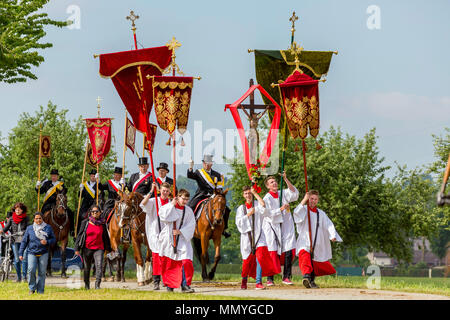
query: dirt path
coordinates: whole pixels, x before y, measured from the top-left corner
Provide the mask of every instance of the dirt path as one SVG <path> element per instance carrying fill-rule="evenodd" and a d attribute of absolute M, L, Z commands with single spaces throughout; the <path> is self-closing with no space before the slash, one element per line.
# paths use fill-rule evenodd
<path fill-rule="evenodd" d="M 250 284 L 248 290 L 240 290 L 240 283 L 221 282 L 207 283 L 197 282 L 193 282 L 191 287 L 195 289 L 196 294 L 215 295 L 252 298 L 258 299 L 263 298 L 289 300 L 450 300 L 450 297 L 440 295 L 380 290 L 340 288 L 324 288 L 313 290 L 296 285 L 292 286 L 277 286 L 264 290 L 254 290 L 254 284 Z M 46 278 L 46 285 L 74 288 L 81 288 L 85 285 L 81 280 L 65 279 L 58 277 Z M 147 291 L 152 291 L 152 284 L 141 287 L 139 287 L 135 281 L 126 283 L 108 282 L 102 282 L 101 287 L 106 288 L 129 289 Z M 91 280 L 91 287 L 95 286 L 93 277 Z"/>

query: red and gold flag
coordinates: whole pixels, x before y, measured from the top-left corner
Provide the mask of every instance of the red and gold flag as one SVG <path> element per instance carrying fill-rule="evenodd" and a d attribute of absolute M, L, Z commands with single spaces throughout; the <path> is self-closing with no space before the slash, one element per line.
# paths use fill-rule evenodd
<path fill-rule="evenodd" d="M 50 136 L 41 136 L 40 143 L 40 147 L 41 157 L 45 157 L 49 158 L 51 155 L 51 141 Z"/>
<path fill-rule="evenodd" d="M 142 132 L 147 132 L 147 125 L 153 103 L 152 86 L 153 79 L 147 76 L 161 75 L 164 69 L 168 67 L 171 61 L 172 51 L 166 46 L 104 54 L 100 54 L 100 68 L 99 72 L 102 77 L 111 78 L 116 89 L 132 119 L 136 129 Z"/>
<path fill-rule="evenodd" d="M 279 85 L 288 127 L 291 135 L 294 139 L 298 137 L 302 139 L 306 138 L 309 132 L 315 139 L 319 132 L 319 103 L 318 80 L 314 80 L 309 76 L 296 70 L 293 74 L 288 77 L 285 82 Z"/>
<path fill-rule="evenodd" d="M 146 144 L 145 149 L 149 151 L 149 152 L 153 152 L 155 141 L 157 126 L 153 124 L 149 123 L 148 126 L 148 130 L 146 136 Z"/>
<path fill-rule="evenodd" d="M 153 82 L 153 91 L 155 110 L 157 121 L 160 127 L 171 135 L 177 128 L 181 135 L 186 131 L 188 121 L 193 83 L 193 77 L 161 76 L 155 76 Z"/>
<path fill-rule="evenodd" d="M 126 145 L 134 154 L 135 150 L 135 145 L 136 133 L 136 129 L 133 123 L 127 117 L 126 134 Z"/>
<path fill-rule="evenodd" d="M 85 119 L 90 143 L 92 148 L 92 159 L 96 164 L 100 164 L 105 158 L 110 151 L 111 143 L 111 118 L 93 118 L 91 119 Z"/>

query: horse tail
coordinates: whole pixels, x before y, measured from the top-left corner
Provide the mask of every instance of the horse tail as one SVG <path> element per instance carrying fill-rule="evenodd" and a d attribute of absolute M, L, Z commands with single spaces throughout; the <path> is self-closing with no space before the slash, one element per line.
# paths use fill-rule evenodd
<path fill-rule="evenodd" d="M 201 262 L 202 248 L 201 243 L 201 239 L 200 239 L 193 237 L 192 240 L 193 241 L 194 255 L 195 255 L 199 262 Z M 207 251 L 206 253 L 206 261 L 208 265 L 209 263 L 209 256 Z"/>

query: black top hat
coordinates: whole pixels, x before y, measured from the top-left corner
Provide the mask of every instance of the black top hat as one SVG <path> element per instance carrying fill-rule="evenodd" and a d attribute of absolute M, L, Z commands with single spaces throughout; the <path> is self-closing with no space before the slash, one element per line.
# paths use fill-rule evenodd
<path fill-rule="evenodd" d="M 171 172 L 170 171 L 168 167 L 168 164 L 163 162 L 161 162 L 159 166 L 160 167 L 155 168 L 158 170 L 161 169 L 165 169 L 167 172 Z"/>
<path fill-rule="evenodd" d="M 142 157 L 138 159 L 140 160 L 139 161 L 138 165 L 147 165 L 148 163 L 148 158 L 146 157 Z"/>
<path fill-rule="evenodd" d="M 120 167 L 116 167 L 115 166 L 114 173 L 122 174 L 122 168 Z"/>
<path fill-rule="evenodd" d="M 52 169 L 50 173 L 50 175 L 56 174 L 54 175 L 59 175 L 58 170 L 59 169 Z"/>
<path fill-rule="evenodd" d="M 97 173 L 96 169 L 92 169 L 89 174 L 91 175 L 95 175 Z"/>

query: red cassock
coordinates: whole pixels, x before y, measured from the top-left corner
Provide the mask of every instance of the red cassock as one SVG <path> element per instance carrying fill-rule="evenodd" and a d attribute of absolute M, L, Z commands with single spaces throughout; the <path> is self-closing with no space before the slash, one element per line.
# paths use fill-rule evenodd
<path fill-rule="evenodd" d="M 152 252 L 152 265 L 153 275 L 161 275 L 161 259 L 158 253 L 156 253 Z"/>
<path fill-rule="evenodd" d="M 314 269 L 315 276 L 322 276 L 334 274 L 336 273 L 336 271 L 329 261 L 319 262 L 314 260 L 311 266 L 311 257 L 310 253 L 302 249 L 299 253 L 299 266 L 301 271 L 303 275 L 307 274 L 311 274 Z"/>
<path fill-rule="evenodd" d="M 256 277 L 256 270 L 257 266 L 256 259 L 257 259 L 261 266 L 262 270 L 262 276 L 264 277 L 273 275 L 281 272 L 281 268 L 278 272 L 277 265 L 274 264 L 271 256 L 268 251 L 267 246 L 263 246 L 256 249 L 256 254 L 250 254 L 247 259 L 243 260 L 242 271 L 241 277 L 245 277 L 249 276 L 255 279 Z M 279 260 L 278 262 L 278 269 L 279 267 Z"/>
<path fill-rule="evenodd" d="M 185 275 L 186 279 L 186 283 L 189 287 L 191 285 L 194 272 L 194 269 L 192 261 L 188 259 L 180 260 L 173 260 L 167 257 L 160 257 L 161 265 L 161 270 L 163 283 L 168 287 L 173 288 L 177 288 L 181 286 L 182 280 L 182 269 L 184 266 Z"/>

